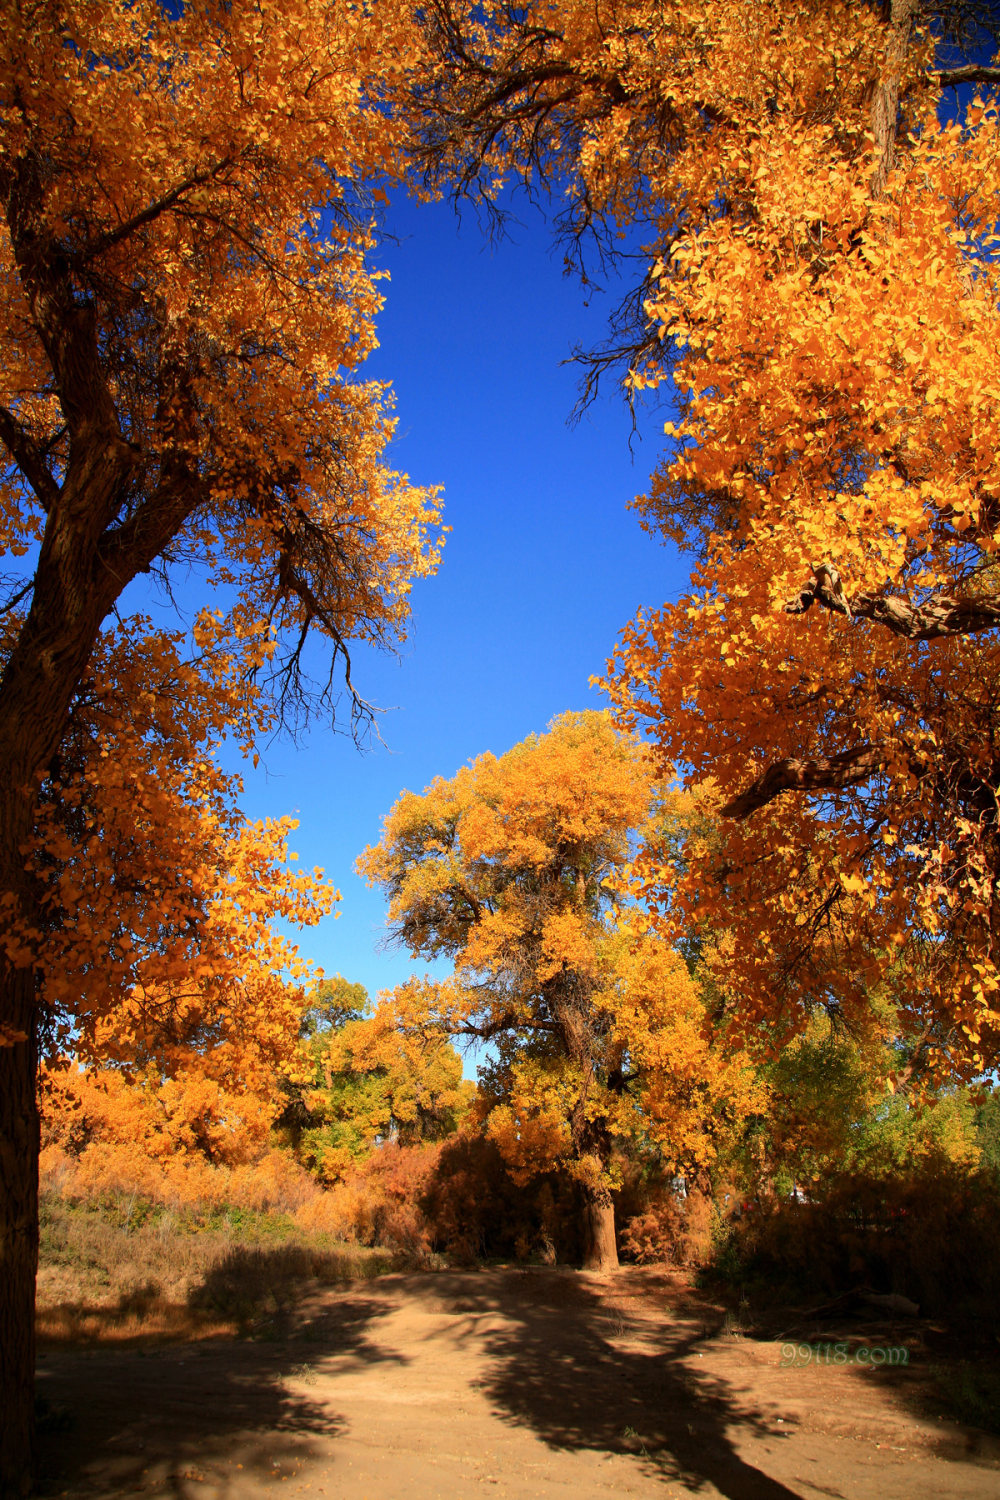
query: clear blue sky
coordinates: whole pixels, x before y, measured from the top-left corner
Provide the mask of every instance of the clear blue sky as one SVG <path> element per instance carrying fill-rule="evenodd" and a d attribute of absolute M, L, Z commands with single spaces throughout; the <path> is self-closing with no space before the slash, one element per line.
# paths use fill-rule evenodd
<path fill-rule="evenodd" d="M 524 204 L 507 240 L 493 246 L 471 212 L 459 222 L 450 206 L 403 201 L 392 208 L 388 222 L 399 243 L 384 242 L 378 259 L 392 274 L 379 324 L 380 349 L 364 370 L 394 383 L 399 424 L 389 461 L 417 482 L 444 486 L 445 520 L 452 528 L 439 574 L 415 588 L 411 634 L 398 660 L 358 652 L 353 676 L 362 696 L 389 710 L 379 718 L 382 738 L 365 753 L 318 723 L 299 745 L 273 743 L 255 774 L 247 767 L 244 809 L 250 817 L 291 813 L 301 820 L 293 845 L 305 866 L 321 865 L 343 893 L 339 916 L 298 938 L 303 954 L 375 993 L 426 967 L 382 946 L 385 903 L 354 874 L 354 859 L 379 833 L 381 820 L 403 788 L 418 790 L 488 749 L 499 754 L 561 712 L 602 703 L 587 678 L 602 670 L 620 629 L 641 605 L 658 604 L 684 588 L 687 566 L 642 531 L 626 503 L 643 489 L 660 448 L 665 411 L 647 413 L 633 457 L 629 452 L 630 417 L 612 391 L 575 426 L 567 425 L 577 397 L 578 371 L 563 363 L 576 343 L 599 340 L 610 298 L 592 295 L 589 309 L 579 282 L 563 276 L 561 255 L 542 216 Z"/>

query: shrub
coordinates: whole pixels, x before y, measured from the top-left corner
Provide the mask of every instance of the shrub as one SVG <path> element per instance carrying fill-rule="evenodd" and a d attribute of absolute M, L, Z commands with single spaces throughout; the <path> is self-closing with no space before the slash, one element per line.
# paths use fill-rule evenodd
<path fill-rule="evenodd" d="M 427 1219 L 432 1246 L 458 1259 L 495 1258 L 539 1259 L 547 1263 L 578 1260 L 582 1253 L 580 1194 L 575 1184 L 556 1174 L 541 1174 L 524 1185 L 515 1183 L 494 1140 L 471 1131 L 463 1131 L 442 1144 L 434 1171 L 428 1180 L 420 1205 Z"/>
<path fill-rule="evenodd" d="M 358 1165 L 338 1184 L 295 1214 L 297 1222 L 312 1227 L 327 1226 L 350 1241 L 367 1246 L 382 1246 L 419 1256 L 442 1252 L 461 1262 L 479 1258 L 535 1258 L 547 1261 L 578 1259 L 582 1250 L 580 1197 L 574 1184 L 551 1174 L 538 1177 L 524 1187 L 514 1182 L 495 1143 L 471 1130 L 459 1132 L 444 1142 L 410 1146 L 387 1143 Z"/>
<path fill-rule="evenodd" d="M 814 1203 L 775 1202 L 731 1224 L 713 1259 L 714 1270 L 726 1280 L 759 1284 L 777 1295 L 831 1296 L 859 1287 L 902 1294 L 920 1306 L 922 1313 L 995 1329 L 1000 1307 L 1000 1185 L 991 1173 L 940 1162 L 925 1164 L 899 1177 L 843 1176 L 826 1183 Z"/>
<path fill-rule="evenodd" d="M 289 1153 L 272 1147 L 261 1151 L 253 1162 L 215 1165 L 201 1155 L 179 1152 L 169 1157 L 155 1157 L 125 1142 L 95 1141 L 74 1155 L 53 1144 L 42 1149 L 40 1171 L 42 1190 L 72 1202 L 103 1202 L 132 1198 L 178 1210 L 188 1207 L 235 1206 L 259 1212 L 295 1212 L 323 1191 Z"/>
<path fill-rule="evenodd" d="M 690 1191 L 685 1199 L 670 1191 L 661 1189 L 643 1210 L 627 1220 L 620 1236 L 620 1248 L 624 1256 L 641 1264 L 666 1263 L 679 1267 L 700 1266 L 708 1260 L 712 1252 L 717 1216 L 711 1198 L 698 1190 Z"/>

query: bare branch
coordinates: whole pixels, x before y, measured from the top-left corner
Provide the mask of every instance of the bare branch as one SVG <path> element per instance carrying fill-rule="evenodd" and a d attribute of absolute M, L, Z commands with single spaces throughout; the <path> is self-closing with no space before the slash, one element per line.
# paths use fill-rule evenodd
<path fill-rule="evenodd" d="M 6 601 L 0 607 L 0 613 L 5 614 L 12 613 L 20 602 L 31 594 L 35 585 L 35 580 L 33 576 Z"/>
<path fill-rule="evenodd" d="M 954 69 L 941 71 L 931 75 L 940 87 L 956 87 L 970 83 L 1000 84 L 1000 68 L 973 64 Z"/>

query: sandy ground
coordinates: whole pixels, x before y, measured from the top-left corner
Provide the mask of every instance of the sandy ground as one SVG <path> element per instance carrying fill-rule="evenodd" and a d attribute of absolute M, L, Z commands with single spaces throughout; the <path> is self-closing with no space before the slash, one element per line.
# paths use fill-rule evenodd
<path fill-rule="evenodd" d="M 915 1352 L 908 1368 L 872 1372 L 858 1366 L 782 1368 L 780 1341 L 727 1333 L 721 1310 L 664 1272 L 634 1269 L 610 1279 L 559 1268 L 406 1274 L 310 1293 L 288 1321 L 251 1340 L 214 1339 L 160 1347 L 138 1344 L 43 1352 L 39 1386 L 55 1417 L 44 1447 L 43 1493 L 73 1497 L 135 1494 L 201 1500 L 284 1494 L 355 1500 L 429 1500 L 487 1496 L 500 1500 L 697 1496 L 777 1500 L 823 1496 L 845 1500 L 996 1499 L 1000 1494 L 1000 1441 L 944 1421 L 927 1406 L 927 1374 Z M 900 1341 L 902 1326 L 877 1336 Z"/>

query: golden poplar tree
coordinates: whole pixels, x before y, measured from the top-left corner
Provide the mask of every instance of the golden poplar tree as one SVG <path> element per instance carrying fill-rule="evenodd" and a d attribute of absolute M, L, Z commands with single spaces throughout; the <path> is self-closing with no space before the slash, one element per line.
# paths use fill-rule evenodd
<path fill-rule="evenodd" d="M 371 244 L 369 188 L 406 165 L 402 127 L 385 106 L 385 91 L 412 62 L 415 34 L 408 11 L 391 0 L 323 7 L 300 0 L 244 6 L 128 0 L 16 0 L 0 12 L 0 545 L 5 560 L 0 599 L 0 1399 L 0 1491 L 19 1495 L 31 1484 L 32 1294 L 37 1245 L 35 1080 L 52 940 L 70 945 L 90 979 L 74 997 L 63 988 L 52 1003 L 90 1017 L 101 967 L 122 968 L 129 953 L 180 948 L 202 921 L 198 855 L 185 861 L 181 847 L 216 816 L 211 759 L 197 753 L 222 720 L 243 735 L 255 689 L 271 684 L 286 714 L 303 707 L 310 689 L 300 669 L 308 634 L 318 633 L 350 683 L 349 642 L 392 643 L 405 628 L 409 583 L 435 565 L 433 497 L 386 470 L 381 457 L 391 429 L 386 388 L 354 376 L 371 345 L 380 295 L 365 258 Z M 100 632 L 133 578 L 190 564 L 222 586 L 216 615 L 202 618 L 187 658 L 209 652 L 212 664 L 199 683 L 164 662 L 147 622 L 132 619 L 103 646 Z M 164 857 L 178 855 L 162 910 L 154 881 L 135 878 L 150 841 L 163 838 Z M 86 721 L 93 684 L 106 718 L 88 767 L 76 755 L 73 723 Z M 169 723 L 189 691 L 208 725 Z M 171 795 L 157 799 L 157 756 L 172 766 Z M 130 848 L 126 825 L 130 797 L 138 818 Z M 118 819 L 105 841 L 100 816 Z M 191 745 L 198 770 L 183 770 Z"/>
<path fill-rule="evenodd" d="M 618 1265 L 612 1191 L 618 1180 L 623 1148 L 637 1141 L 660 1145 L 668 1160 L 691 1165 L 712 1157 L 714 1129 L 725 1111 L 743 1107 L 749 1076 L 738 1051 L 725 1059 L 710 1048 L 704 1010 L 683 961 L 671 948 L 642 930 L 639 914 L 618 904 L 633 841 L 648 823 L 655 791 L 650 760 L 640 743 L 615 731 L 607 713 L 567 713 L 499 758 L 489 754 L 419 794 L 403 793 L 387 818 L 381 841 L 359 860 L 359 869 L 389 895 L 388 929 L 413 955 L 454 960 L 454 979 L 444 983 L 415 979 L 387 999 L 400 1026 L 494 1043 L 497 1060 L 488 1068 L 482 1094 L 487 1126 L 514 1172 L 525 1180 L 537 1171 L 561 1169 L 578 1182 L 585 1207 L 586 1264 L 605 1269 Z"/>
<path fill-rule="evenodd" d="M 798 1026 L 820 995 L 857 1014 L 889 966 L 912 968 L 898 1017 L 942 1072 L 988 1072 L 1000 1054 L 996 940 L 1000 930 L 997 725 L 1000 509 L 997 297 L 998 67 L 981 59 L 997 41 L 989 7 L 958 3 L 731 0 L 468 7 L 441 0 L 432 9 L 442 66 L 421 97 L 428 168 L 488 196 L 512 176 L 558 185 L 571 252 L 614 254 L 624 232 L 644 271 L 591 375 L 617 366 L 631 391 L 659 389 L 678 405 L 665 458 L 639 508 L 645 525 L 693 551 L 692 585 L 683 598 L 643 613 L 627 628 L 608 677 L 623 724 L 643 727 L 657 743 L 661 773 L 673 765 L 712 787 L 727 826 L 688 866 L 687 886 L 667 903 L 682 925 L 712 907 L 732 934 L 731 973 L 748 1020 L 774 1015 Z M 644 862 L 648 897 L 666 889 L 654 852 Z"/>

